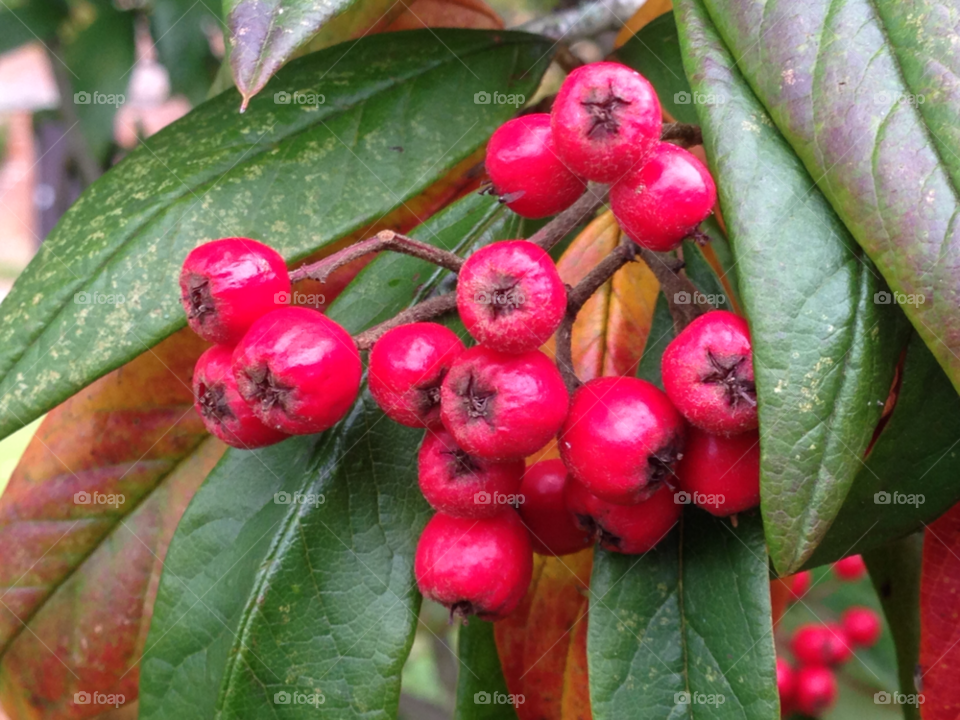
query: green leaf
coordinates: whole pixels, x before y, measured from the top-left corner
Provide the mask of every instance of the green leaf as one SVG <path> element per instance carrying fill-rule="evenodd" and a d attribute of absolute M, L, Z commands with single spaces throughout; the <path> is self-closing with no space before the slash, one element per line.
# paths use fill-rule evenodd
<path fill-rule="evenodd" d="M 86 191 L 56 227 L 0 307 L 0 437 L 6 435 L 186 324 L 176 282 L 186 252 L 206 240 L 228 236 L 254 237 L 278 249 L 291 262 L 379 219 L 435 182 L 446 170 L 473 152 L 516 108 L 501 104 L 475 105 L 474 92 L 505 87 L 531 96 L 549 59 L 549 42 L 521 33 L 439 30 L 397 33 L 359 40 L 345 57 L 341 46 L 290 63 L 242 116 L 237 114 L 229 97 L 217 96 L 153 137 Z M 325 92 L 323 105 L 275 104 L 274 92 Z M 123 303 L 77 303 L 92 296 L 123 296 Z"/>
<path fill-rule="evenodd" d="M 220 31 L 220 0 L 205 0 L 199 3 L 192 0 L 154 0 L 150 14 L 151 34 L 155 39 L 159 62 L 169 71 L 172 92 L 184 94 L 195 104 L 204 101 L 220 64 L 211 52 L 208 32 Z"/>
<path fill-rule="evenodd" d="M 960 383 L 960 238 L 958 187 L 960 183 L 960 141 L 956 121 L 960 105 L 955 79 L 960 73 L 960 57 L 954 45 L 958 12 L 955 4 L 921 0 L 853 0 L 843 3 L 771 4 L 763 0 L 705 1 L 706 7 L 747 81 L 847 228 L 870 256 L 902 303 L 902 309 L 957 387 Z"/>
<path fill-rule="evenodd" d="M 708 302 L 718 309 L 733 311 L 733 306 L 727 297 L 727 293 L 719 278 L 704 256 L 703 252 L 696 242 L 687 240 L 683 243 L 682 248 L 686 275 L 699 289 L 703 294 L 707 296 Z"/>
<path fill-rule="evenodd" d="M 662 355 L 668 345 L 675 335 L 673 321 L 666 298 L 661 291 L 658 296 L 654 311 L 649 334 L 638 369 L 637 377 L 652 383 L 662 389 L 661 364 Z"/>
<path fill-rule="evenodd" d="M 55 35 L 58 25 L 69 15 L 69 9 L 65 0 L 5 0 L 0 7 L 0 53 L 14 49 L 26 43 L 46 40 Z"/>
<path fill-rule="evenodd" d="M 873 265 L 860 251 L 789 145 L 781 137 L 737 71 L 734 61 L 717 35 L 698 0 L 682 0 L 675 6 L 687 70 L 694 91 L 724 96 L 724 103 L 698 105 L 708 157 L 718 182 L 721 203 L 738 270 L 740 292 L 751 327 L 761 431 L 761 503 L 768 544 L 774 565 L 784 575 L 797 569 L 807 560 L 831 525 L 858 470 L 891 386 L 897 357 L 906 340 L 906 324 L 896 306 L 874 304 L 874 295 L 885 288 Z"/>
<path fill-rule="evenodd" d="M 713 518 L 698 510 L 687 511 L 682 521 L 655 549 L 640 557 L 597 551 L 592 577 L 588 640 L 588 656 L 591 700 L 596 720 L 632 717 L 653 718 L 727 718 L 772 720 L 779 718 L 767 559 L 759 516 L 742 517 L 738 529 L 730 528 L 729 520 Z M 690 704 L 685 704 L 682 693 L 689 693 Z"/>
<path fill-rule="evenodd" d="M 517 720 L 517 714 L 512 704 L 505 702 L 508 693 L 494 637 L 494 624 L 472 618 L 467 625 L 460 628 L 458 638 L 458 650 L 460 665 L 457 688 L 455 720 Z"/>
<path fill-rule="evenodd" d="M 366 392 L 339 426 L 321 435 L 295 438 L 259 452 L 229 451 L 198 492 L 181 521 L 167 556 L 142 669 L 140 714 L 143 719 L 316 717 L 316 707 L 303 703 L 280 707 L 273 698 L 278 691 L 323 696 L 324 718 L 395 717 L 402 665 L 412 643 L 420 599 L 411 570 L 416 540 L 430 513 L 416 482 L 416 453 L 423 432 L 388 421 Z M 353 332 L 415 301 L 421 283 L 434 288 L 446 273 L 414 258 L 386 253 L 368 266 L 330 308 L 329 315 Z M 512 236 L 518 221 L 491 198 L 471 195 L 421 226 L 413 235 L 450 249 Z M 325 500 L 312 504 L 279 504 L 274 493 Z"/>
<path fill-rule="evenodd" d="M 960 500 L 960 485 L 956 482 L 960 471 L 960 401 L 945 374 L 921 339 L 915 335 L 908 346 L 902 373 L 903 379 L 895 408 L 861 468 L 833 525 L 807 564 L 811 567 L 833 561 L 847 555 L 863 552 L 921 530 Z"/>

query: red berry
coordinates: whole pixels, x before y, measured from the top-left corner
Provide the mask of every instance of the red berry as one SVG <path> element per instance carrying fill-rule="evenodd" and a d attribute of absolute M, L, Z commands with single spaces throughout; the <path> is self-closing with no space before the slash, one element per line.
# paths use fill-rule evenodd
<path fill-rule="evenodd" d="M 639 502 L 658 490 L 665 479 L 670 476 L 683 448 L 685 430 L 683 421 L 663 392 L 647 381 L 626 377 L 602 377 L 586 382 L 573 396 L 569 414 L 562 430 L 559 446 L 562 459 L 574 477 L 596 496 L 609 502 L 628 505 Z"/>
<path fill-rule="evenodd" d="M 841 622 L 844 630 L 851 643 L 857 646 L 865 648 L 871 647 L 878 641 L 882 631 L 881 618 L 871 609 L 859 606 L 855 606 L 847 609 L 841 616 Z"/>
<path fill-rule="evenodd" d="M 710 173 L 698 158 L 686 150 L 670 143 L 660 143 L 650 159 L 612 186 L 610 193 L 611 209 L 624 233 L 641 246 L 654 251 L 665 252 L 675 249 L 711 212 L 716 200 L 716 188 Z"/>
<path fill-rule="evenodd" d="M 798 628 L 791 639 L 791 650 L 799 662 L 804 665 L 837 665 L 848 661 L 852 655 L 849 639 L 840 626 L 835 624 L 825 625 L 820 625 L 809 623 Z"/>
<path fill-rule="evenodd" d="M 322 431 L 332 426 L 345 414 L 357 396 L 362 370 L 358 350 L 350 335 L 340 326 L 317 311 L 303 307 L 288 307 L 271 312 L 256 321 L 235 349 L 232 366 L 241 395 L 265 424 L 290 434 L 308 434 Z"/>
<path fill-rule="evenodd" d="M 810 589 L 812 582 L 812 571 L 803 571 L 787 578 L 792 597 L 794 601 L 801 600 Z"/>
<path fill-rule="evenodd" d="M 452 363 L 465 348 L 455 332 L 437 323 L 412 323 L 391 329 L 375 343 L 370 353 L 368 381 L 370 393 L 389 418 L 405 426 L 414 427 L 438 426 L 440 422 L 440 386 Z"/>
<path fill-rule="evenodd" d="M 227 238 L 207 243 L 196 248 L 187 255 L 180 274 L 181 300 L 191 329 L 204 339 L 216 343 L 232 345 L 237 343 L 255 320 L 279 306 L 289 304 L 291 285 L 283 258 L 273 249 L 254 240 L 243 238 Z"/>
<path fill-rule="evenodd" d="M 867 568 L 861 556 L 859 555 L 854 555 L 844 558 L 833 564 L 833 571 L 837 578 L 842 581 L 853 582 L 859 581 L 865 577 L 867 573 Z"/>
<path fill-rule="evenodd" d="M 284 439 L 288 436 L 263 424 L 256 416 L 240 395 L 231 369 L 232 347 L 215 345 L 204 352 L 197 361 L 193 377 L 193 389 L 196 409 L 208 431 L 224 442 L 233 447 L 249 449 L 271 445 Z"/>
<path fill-rule="evenodd" d="M 852 643 L 841 624 L 833 622 L 826 624 L 826 629 L 829 634 L 827 644 L 829 656 L 828 664 L 835 666 L 848 662 L 853 656 Z"/>
<path fill-rule="evenodd" d="M 729 437 L 713 435 L 694 427 L 689 430 L 683 455 L 677 467 L 677 485 L 691 496 L 694 503 L 716 516 L 728 516 L 757 506 L 760 501 L 760 457 L 759 434 L 755 431 Z"/>
<path fill-rule="evenodd" d="M 568 477 L 567 470 L 562 461 L 555 459 L 535 463 L 526 468 L 520 488 L 523 500 L 519 507 L 520 516 L 529 531 L 534 551 L 539 554 L 560 556 L 577 552 L 592 545 L 594 535 L 579 528 L 565 503 L 564 492 Z"/>
<path fill-rule="evenodd" d="M 568 507 L 580 528 L 599 537 L 600 546 L 609 551 L 625 554 L 642 554 L 655 547 L 677 522 L 682 512 L 682 506 L 675 503 L 673 494 L 668 487 L 663 486 L 646 500 L 633 505 L 618 505 L 603 500 L 592 494 L 580 483 L 572 479 L 566 484 L 565 499 Z"/>
<path fill-rule="evenodd" d="M 817 716 L 832 707 L 837 697 L 837 685 L 834 673 L 830 670 L 821 666 L 801 667 L 796 676 L 796 685 L 795 704 L 798 711 L 804 715 Z"/>
<path fill-rule="evenodd" d="M 427 524 L 418 542 L 415 559 L 415 575 L 420 591 L 424 596 L 449 608 L 452 616 L 466 617 L 473 614 L 484 620 L 492 621 L 502 619 L 513 611 L 525 594 L 532 576 L 532 551 L 528 534 L 515 510 L 507 508 L 494 517 L 481 519 L 461 519 L 438 513 Z"/>
<path fill-rule="evenodd" d="M 572 172 L 587 179 L 607 183 L 615 182 L 640 165 L 651 155 L 659 142 L 662 118 L 660 103 L 651 84 L 639 73 L 625 66 L 610 62 L 600 62 L 583 66 L 572 71 L 562 85 L 552 108 L 551 121 L 554 142 L 561 159 Z"/>
<path fill-rule="evenodd" d="M 461 318 L 468 331 L 483 345 L 506 353 L 523 353 L 538 348 L 555 332 L 565 314 L 567 297 L 566 289 L 550 256 L 538 246 L 523 240 L 494 243 L 477 251 L 468 258 L 460 271 L 457 288 L 457 303 Z"/>
<path fill-rule="evenodd" d="M 527 115 L 508 121 L 494 132 L 487 146 L 485 165 L 495 192 L 515 213 L 528 218 L 541 218 L 561 212 L 578 199 L 585 189 L 586 183 L 567 168 L 560 159 L 555 148 L 550 126 L 550 115 L 545 113 Z"/>
<path fill-rule="evenodd" d="M 795 700 L 796 686 L 796 670 L 783 658 L 777 657 L 776 670 L 777 684 L 781 708 L 781 716 L 785 717 L 791 714 L 793 705 Z"/>
<path fill-rule="evenodd" d="M 540 449 L 555 436 L 567 414 L 568 394 L 560 373 L 546 355 L 536 350 L 516 355 L 502 353 L 482 346 L 467 349 L 454 363 L 441 386 L 441 418 L 444 425 L 461 447 L 471 454 L 489 460 L 503 461 L 524 458 Z"/>
<path fill-rule="evenodd" d="M 758 425 L 755 384 L 748 324 L 744 319 L 732 313 L 718 310 L 702 315 L 689 324 L 667 347 L 662 358 L 662 379 L 667 395 L 682 415 L 694 425 L 713 434 L 732 435 L 756 429 Z"/>
<path fill-rule="evenodd" d="M 524 460 L 517 460 L 506 463 L 494 463 L 470 455 L 457 445 L 452 435 L 442 428 L 427 431 L 419 453 L 418 461 L 420 489 L 430 505 L 438 511 L 456 517 L 473 518 L 490 517 L 499 513 L 506 502 L 515 500 L 524 470 Z"/>

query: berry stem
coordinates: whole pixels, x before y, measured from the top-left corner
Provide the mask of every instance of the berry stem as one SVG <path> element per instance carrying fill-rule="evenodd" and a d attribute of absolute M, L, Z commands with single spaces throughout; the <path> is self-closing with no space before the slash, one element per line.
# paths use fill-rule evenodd
<path fill-rule="evenodd" d="M 548 251 L 584 220 L 591 215 L 606 202 L 609 188 L 605 185 L 590 183 L 582 196 L 571 206 L 559 214 L 542 228 L 529 238 L 530 242 Z"/>
<path fill-rule="evenodd" d="M 661 133 L 661 140 L 667 142 L 671 142 L 681 147 L 688 148 L 694 146 L 703 144 L 703 139 L 701 129 L 698 125 L 676 122 L 663 125 Z"/>
<path fill-rule="evenodd" d="M 702 314 L 714 308 L 702 299 L 702 295 L 688 278 L 679 274 L 680 270 L 684 267 L 684 263 L 668 253 L 657 253 L 645 248 L 638 248 L 638 253 L 656 277 L 666 298 L 674 322 L 675 332 L 679 334 L 687 325 Z M 680 302 L 681 297 L 689 297 L 689 302 Z"/>
<path fill-rule="evenodd" d="M 337 269 L 365 255 L 386 250 L 391 250 L 419 258 L 457 273 L 464 261 L 455 254 L 413 239 L 390 230 L 383 230 L 373 237 L 345 248 L 313 264 L 304 266 L 290 272 L 291 283 L 308 278 L 325 282 L 331 273 Z"/>
<path fill-rule="evenodd" d="M 395 316 L 356 335 L 354 338 L 359 350 L 369 350 L 381 336 L 391 329 L 409 323 L 428 321 L 457 309 L 456 293 L 446 293 L 423 301 L 399 313 Z"/>

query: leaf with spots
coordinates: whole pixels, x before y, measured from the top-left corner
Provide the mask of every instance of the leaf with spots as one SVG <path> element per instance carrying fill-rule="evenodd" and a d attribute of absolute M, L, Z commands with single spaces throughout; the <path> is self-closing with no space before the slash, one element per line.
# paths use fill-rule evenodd
<path fill-rule="evenodd" d="M 254 237 L 278 249 L 290 263 L 303 258 L 405 205 L 479 148 L 496 127 L 516 111 L 511 105 L 474 103 L 474 93 L 496 89 L 532 95 L 549 60 L 549 42 L 521 33 L 440 30 L 397 33 L 362 39 L 344 56 L 345 47 L 332 48 L 292 62 L 242 116 L 236 113 L 230 98 L 219 95 L 152 137 L 87 190 L 61 220 L 0 307 L 0 437 L 16 430 L 102 375 L 138 355 L 185 324 L 177 284 L 178 269 L 189 250 L 203 242 L 226 236 Z M 301 104 L 292 93 L 323 93 L 322 104 Z M 275 93 L 289 93 L 290 104 L 275 103 Z"/>

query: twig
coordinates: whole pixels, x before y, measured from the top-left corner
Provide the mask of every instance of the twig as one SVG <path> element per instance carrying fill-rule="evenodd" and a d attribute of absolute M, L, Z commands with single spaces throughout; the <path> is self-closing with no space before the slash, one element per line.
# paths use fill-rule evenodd
<path fill-rule="evenodd" d="M 401 312 L 392 318 L 372 327 L 354 337 L 355 342 L 360 350 L 368 350 L 384 334 L 395 327 L 409 323 L 427 321 L 452 311 L 457 308 L 456 293 L 448 293 L 427 299 Z"/>
<path fill-rule="evenodd" d="M 662 127 L 661 136 L 661 140 L 671 142 L 682 147 L 690 147 L 703 144 L 703 140 L 701 128 L 696 125 L 677 122 L 666 124 Z"/>
<path fill-rule="evenodd" d="M 584 194 L 571 206 L 557 216 L 535 234 L 528 240 L 546 250 L 549 250 L 582 222 L 586 218 L 591 215 L 606 202 L 609 189 L 606 185 L 600 185 L 591 183 Z"/>
<path fill-rule="evenodd" d="M 639 248 L 638 253 L 656 277 L 667 300 L 677 334 L 700 315 L 712 309 L 711 305 L 701 300 L 702 296 L 691 281 L 678 273 L 683 267 L 683 263 L 667 253 L 656 253 L 645 248 Z"/>
<path fill-rule="evenodd" d="M 581 39 L 594 37 L 608 31 L 617 30 L 644 4 L 645 0 L 597 0 L 567 10 L 563 10 L 522 24 L 517 29 L 546 36 L 558 41 L 562 39 L 570 44 Z"/>
<path fill-rule="evenodd" d="M 383 230 L 373 237 L 350 246 L 316 263 L 302 267 L 290 272 L 290 280 L 294 282 L 307 278 L 325 282 L 329 275 L 337 269 L 365 255 L 387 249 L 416 257 L 458 273 L 464 261 L 458 256 L 452 253 L 394 232 L 390 230 Z"/>

